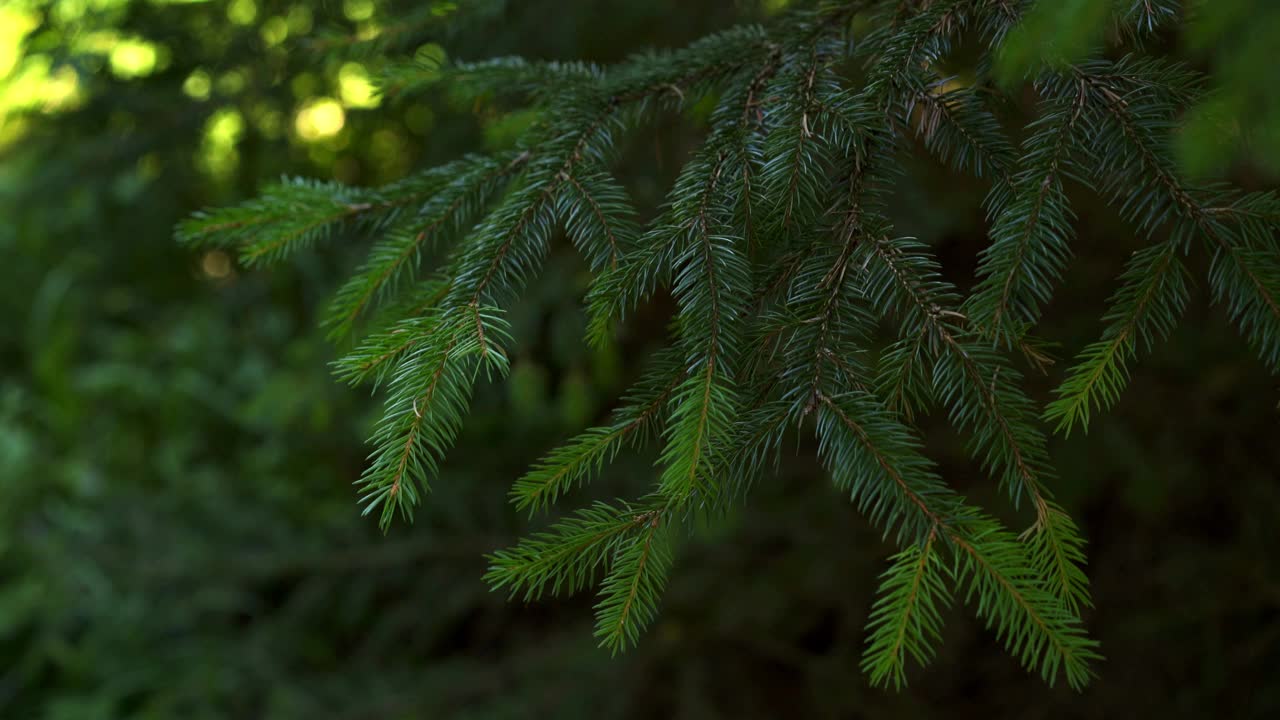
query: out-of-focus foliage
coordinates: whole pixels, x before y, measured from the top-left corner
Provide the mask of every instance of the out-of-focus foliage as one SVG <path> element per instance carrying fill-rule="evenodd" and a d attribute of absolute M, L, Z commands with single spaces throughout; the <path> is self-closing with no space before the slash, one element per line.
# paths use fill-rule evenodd
<path fill-rule="evenodd" d="M 0 167 L 0 571 L 0 718 L 115 718 L 888 717 L 1275 716 L 1280 704 L 1271 669 L 1280 663 L 1277 586 L 1276 389 L 1199 287 L 1164 352 L 1136 369 L 1126 396 L 1084 436 L 1051 442 L 1050 452 L 1071 484 L 1058 489 L 1088 540 L 1095 609 L 1085 618 L 1109 659 L 1085 695 L 1047 690 L 1002 653 L 982 627 L 951 610 L 935 671 L 912 678 L 911 693 L 873 691 L 858 672 L 872 586 L 892 547 L 852 518 L 845 498 L 825 485 L 809 446 L 750 506 L 686 548 L 653 630 L 635 651 L 610 661 L 595 648 L 585 602 L 510 604 L 483 586 L 483 556 L 531 527 L 505 503 L 511 479 L 582 426 L 605 421 L 616 398 L 665 329 L 661 308 L 631 324 L 635 330 L 612 352 L 582 349 L 582 262 L 560 245 L 511 321 L 519 348 L 505 389 L 481 384 L 474 417 L 414 525 L 381 536 L 353 505 L 376 405 L 332 381 L 319 313 L 368 248 L 335 244 L 268 273 L 249 271 L 221 252 L 185 252 L 171 243 L 171 224 L 196 208 L 242 200 L 286 173 L 371 186 L 463 151 L 504 150 L 523 117 L 427 92 L 389 100 L 342 94 L 339 75 L 351 62 L 376 79 L 382 59 L 415 54 L 476 60 L 497 55 L 609 62 L 646 47 L 678 47 L 710 31 L 762 17 L 787 3 L 516 2 L 444 37 L 411 28 L 376 42 L 349 42 L 444 3 L 7 1 L 0 27 L 0 96 L 5 97 Z M 934 246 L 962 288 L 987 230 L 975 208 L 987 189 L 921 155 L 895 221 Z M 1111 283 L 1134 246 L 1112 213 L 1069 182 L 1089 257 L 1072 271 L 1044 315 L 1044 336 L 1071 348 L 1090 341 Z M 663 123 L 625 152 L 623 176 L 643 203 L 657 203 L 693 133 Z M 73 49 L 96 31 L 162 46 L 153 67 L 115 74 L 108 55 Z M 928 419 L 929 452 L 977 503 L 993 499 L 961 446 Z M 614 466 L 609 495 L 649 483 L 652 456 Z M 37 68 L 41 97 L 18 92 L 7 64 Z M 333 127 L 334 103 L 341 107 L 342 129 L 328 138 L 298 128 L 299 112 L 319 106 L 302 127 Z M 1047 399 L 1048 383 L 1031 374 L 1037 398 Z M 337 61 L 316 52 L 321 43 L 340 47 Z"/>

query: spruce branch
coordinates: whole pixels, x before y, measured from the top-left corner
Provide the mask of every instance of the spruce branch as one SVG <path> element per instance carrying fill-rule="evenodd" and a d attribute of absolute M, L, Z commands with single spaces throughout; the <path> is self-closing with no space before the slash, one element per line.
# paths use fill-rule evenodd
<path fill-rule="evenodd" d="M 1083 607 L 1093 607 L 1088 586 L 1088 580 L 1083 570 L 1086 563 L 1085 544 L 1074 521 L 1061 507 L 1052 501 L 1048 501 L 1037 524 L 1025 531 L 1022 538 L 1027 544 L 1032 566 L 1042 578 L 1046 578 L 1046 584 L 1054 596 L 1062 600 L 1071 612 L 1078 615 Z"/>
<path fill-rule="evenodd" d="M 395 204 L 381 198 L 375 192 L 347 187 L 337 183 L 318 182 L 299 178 L 287 178 L 266 188 L 260 197 L 241 206 L 197 213 L 179 225 L 177 235 L 179 242 L 200 247 L 221 247 L 238 249 L 241 261 L 249 265 L 277 262 L 298 251 L 328 238 L 347 221 L 367 214 L 383 212 Z"/>
<path fill-rule="evenodd" d="M 1111 300 L 1112 308 L 1103 319 L 1108 323 L 1101 340 L 1088 346 L 1077 356 L 1076 363 L 1055 392 L 1059 396 L 1045 409 L 1045 419 L 1056 423 L 1058 430 L 1068 433 L 1078 423 L 1086 432 L 1093 409 L 1104 410 L 1114 405 L 1129 377 L 1128 362 L 1136 356 L 1140 341 L 1145 349 L 1171 331 L 1188 299 L 1187 272 L 1180 259 L 1181 243 L 1170 240 L 1135 253 L 1121 279 L 1122 284 Z"/>
<path fill-rule="evenodd" d="M 439 66 L 428 59 L 390 71 L 386 87 L 407 90 L 439 82 L 478 102 L 519 103 L 534 119 L 510 152 L 466 157 L 377 189 L 357 189 L 326 182 L 284 180 L 239 207 L 200 213 L 178 227 L 178 237 L 193 246 L 234 248 L 246 264 L 275 261 L 339 234 L 373 238 L 367 258 L 334 298 L 326 323 L 334 337 L 364 334 L 334 366 L 343 380 L 369 383 L 386 397 L 359 500 L 386 525 L 398 514 L 410 517 L 460 432 L 480 375 L 505 374 L 513 343 L 504 320 L 562 234 L 581 254 L 592 275 L 585 299 L 588 343 L 608 346 L 618 322 L 665 288 L 676 301 L 672 336 L 608 420 L 553 448 L 512 486 L 509 498 L 519 511 L 550 511 L 627 448 L 660 439 L 659 472 L 648 496 L 590 505 L 490 556 L 489 583 L 525 600 L 597 586 L 596 638 L 614 653 L 633 645 L 656 616 L 681 526 L 731 507 L 782 462 L 784 438 L 813 431 L 821 460 L 836 487 L 896 546 L 868 621 L 863 668 L 875 685 L 905 686 L 907 662 L 927 663 L 941 637 L 943 609 L 960 593 L 1024 668 L 1081 688 L 1098 656 L 1078 617 L 1090 603 L 1081 530 L 1049 491 L 1055 476 L 1041 419 L 1067 432 L 1116 402 L 1135 358 L 1173 330 L 1189 297 L 1186 257 L 1199 237 L 1208 251 L 1211 293 L 1270 368 L 1280 370 L 1280 202 L 1272 195 L 1184 179 L 1170 160 L 1169 139 L 1184 109 L 1204 96 L 1204 78 L 1183 66 L 1134 53 L 1110 61 L 1083 55 L 1030 77 L 1037 117 L 1019 126 L 1008 108 L 1022 96 L 991 82 L 1000 47 L 1036 30 L 1035 6 L 1013 0 L 863 1 L 790 12 L 767 27 L 731 28 L 674 51 L 642 53 L 610 66 L 510 58 Z M 1016 349 L 1041 370 L 1048 360 L 1034 332 L 1074 258 L 1075 216 L 1066 191 L 1072 181 L 1097 189 L 1146 242 L 1126 264 L 1098 340 L 1082 351 L 1045 409 L 1034 403 L 1008 354 Z M 978 285 L 967 298 L 946 278 L 930 244 L 896 233 L 890 199 L 911 166 L 898 154 L 919 146 L 953 170 L 989 181 L 990 242 L 979 258 Z M 652 114 L 705 102 L 712 106 L 705 134 L 653 216 L 633 203 L 612 165 L 625 139 Z M 967 503 L 940 475 L 912 424 L 919 410 L 936 404 L 1029 527 L 1019 534 Z M 1136 47 L 1178 15 L 1175 0 L 1126 0 L 1103 7 L 1121 47 Z M 952 52 L 961 39 L 977 43 L 972 69 Z"/>
<path fill-rule="evenodd" d="M 911 240 L 892 241 L 880 236 L 867 243 L 868 296 L 876 306 L 897 311 L 907 337 L 919 332 L 923 337 L 923 345 L 933 361 L 933 388 L 950 408 L 952 421 L 959 427 L 972 430 L 971 450 L 988 468 L 998 472 L 1015 505 L 1024 496 L 1029 496 L 1039 519 L 1043 514 L 1048 497 L 1042 478 L 1050 469 L 1043 435 L 1034 425 L 1031 401 L 1019 387 L 1020 375 L 999 355 L 962 336 L 964 316 L 951 308 L 958 294 L 939 277 L 936 262 Z"/>
<path fill-rule="evenodd" d="M 817 431 L 823 456 L 837 486 L 849 491 L 858 508 L 876 524 L 883 526 L 886 535 L 896 532 L 896 541 L 904 546 L 911 537 L 923 537 L 935 528 L 946 526 L 959 508 L 959 499 L 937 476 L 930 461 L 920 453 L 918 443 L 909 430 L 865 393 L 852 392 L 840 398 L 820 395 Z"/>
<path fill-rule="evenodd" d="M 662 524 L 663 514 L 658 511 L 650 511 L 636 516 L 633 520 L 639 527 L 639 532 L 615 549 L 611 568 L 603 583 L 596 608 L 597 622 L 595 634 L 601 646 L 616 653 L 636 644 L 641 631 L 656 617 L 658 603 L 672 562 L 670 531 Z"/>
<path fill-rule="evenodd" d="M 951 594 L 948 583 L 952 576 L 938 553 L 938 529 L 930 530 L 922 545 L 910 544 L 891 559 L 891 564 L 881 577 L 879 597 L 873 606 L 867 623 L 868 637 L 862 661 L 862 669 L 873 685 L 891 685 L 899 689 L 906 685 L 906 660 L 908 656 L 921 665 L 927 664 L 935 654 L 933 646 L 941 640 L 942 621 L 941 610 L 950 604 Z"/>
<path fill-rule="evenodd" d="M 409 518 L 426 488 L 426 478 L 436 474 L 440 461 L 460 429 L 478 371 L 506 373 L 507 355 L 491 341 L 502 343 L 509 341 L 504 321 L 496 311 L 488 308 L 476 308 L 472 318 L 444 311 L 432 327 L 432 343 L 416 350 L 399 363 L 388 382 L 388 410 L 375 431 L 372 440 L 376 448 L 360 482 L 362 489 L 361 501 L 366 514 L 381 507 L 380 524 L 386 529 L 396 513 Z"/>
<path fill-rule="evenodd" d="M 437 307 L 450 290 L 452 283 L 440 277 L 421 281 L 415 290 L 406 294 L 406 299 L 398 306 L 388 307 L 384 313 L 392 319 L 362 339 L 354 349 L 333 363 L 335 375 L 352 385 L 371 383 L 375 389 L 382 384 L 404 354 L 429 336 L 440 320 Z"/>
<path fill-rule="evenodd" d="M 625 504 L 617 507 L 602 503 L 596 503 L 554 524 L 549 530 L 526 537 L 511 548 L 497 551 L 488 557 L 490 564 L 485 579 L 493 590 L 506 589 L 512 597 L 520 596 L 525 602 L 535 600 L 547 592 L 558 594 L 577 591 L 591 583 L 597 572 L 611 564 L 614 550 L 631 534 L 650 520 L 650 511 L 641 512 Z"/>
<path fill-rule="evenodd" d="M 957 582 L 966 588 L 966 602 L 976 602 L 977 613 L 1005 644 L 1007 650 L 1030 670 L 1038 670 L 1042 678 L 1052 685 L 1061 672 L 1072 688 L 1081 689 L 1092 676 L 1091 662 L 1101 658 L 1096 652 L 1097 642 L 1086 637 L 1075 615 L 1063 604 L 1061 599 L 1044 587 L 1028 564 L 1024 545 L 991 519 L 975 514 L 967 522 L 964 531 L 951 533 L 949 537 L 958 551 Z"/>
<path fill-rule="evenodd" d="M 522 166 L 530 157 L 526 151 L 508 159 L 471 156 L 430 171 L 426 188 L 395 202 L 402 205 L 429 194 L 429 200 L 413 217 L 388 232 L 383 240 L 374 246 L 366 262 L 337 294 L 330 307 L 327 323 L 331 328 L 331 337 L 337 339 L 349 333 L 360 315 L 368 309 L 378 297 L 393 293 L 401 277 L 414 265 L 428 242 L 437 241 L 440 235 L 454 234 L 469 226 L 476 216 L 486 208 L 490 198 L 501 189 L 501 181 Z"/>
<path fill-rule="evenodd" d="M 842 402 L 824 396 L 818 431 L 831 469 L 838 483 L 845 468 L 852 471 L 854 497 L 862 511 L 888 531 L 899 523 L 899 544 L 904 544 L 902 535 L 929 538 L 939 532 L 951 543 L 957 555 L 957 583 L 966 587 L 966 602 L 976 601 L 976 610 L 1026 668 L 1037 669 L 1046 681 L 1052 683 L 1061 670 L 1071 687 L 1081 688 L 1090 675 L 1089 663 L 1097 658 L 1096 643 L 1083 634 L 1077 617 L 1042 580 L 1031 565 L 1027 547 L 995 521 L 964 505 L 961 499 L 938 482 L 929 462 L 915 451 L 914 442 L 887 412 L 877 409 L 868 398 L 849 395 Z M 863 665 L 881 681 L 901 678 L 901 646 L 882 637 L 886 623 L 910 624 L 917 597 L 900 593 L 878 605 L 871 623 L 872 640 Z M 931 651 L 919 644 L 913 654 L 919 659 L 927 658 Z M 922 643 L 929 637 L 916 634 L 912 641 Z"/>
<path fill-rule="evenodd" d="M 1273 372 L 1280 372 L 1280 251 L 1273 242 L 1261 238 L 1254 246 L 1238 233 L 1220 232 L 1212 236 L 1219 246 L 1214 250 L 1209 279 L 1216 300 L 1226 305 L 1229 315 L 1256 349 L 1261 358 Z"/>
<path fill-rule="evenodd" d="M 1153 35 L 1168 25 L 1176 22 L 1183 10 L 1183 3 L 1179 0 L 1126 0 L 1127 7 L 1123 7 L 1118 10 L 1117 24 L 1122 32 L 1135 41 L 1141 41 L 1144 37 Z"/>
<path fill-rule="evenodd" d="M 1070 151 L 1081 152 L 1077 127 L 1084 95 L 1081 91 L 1075 98 L 1056 99 L 1044 104 L 1042 114 L 1030 127 L 1035 131 L 1024 141 L 1020 167 L 1008 185 L 994 187 L 988 201 L 994 220 L 991 245 L 983 251 L 979 274 L 981 281 L 966 303 L 966 313 L 974 323 L 986 328 L 998 343 L 1010 345 L 1019 341 L 1027 328 L 1039 321 L 1041 307 L 1050 300 L 1053 288 L 1071 258 L 1070 244 L 1073 216 L 1063 188 L 1063 178 L 1080 176 Z"/>
<path fill-rule="evenodd" d="M 592 473 L 611 460 L 627 443 L 641 444 L 659 423 L 664 406 L 685 378 L 685 372 L 673 353 L 665 352 L 655 359 L 653 367 L 626 396 L 625 404 L 613 413 L 614 422 L 610 425 L 590 429 L 557 448 L 515 483 L 511 491 L 511 498 L 517 509 L 533 513 L 546 509 L 570 488 L 584 484 Z"/>
<path fill-rule="evenodd" d="M 903 125 L 910 125 L 912 116 L 916 117 L 915 128 L 929 150 L 950 166 L 978 177 L 992 176 L 999 185 L 1011 185 L 1010 167 L 1013 163 L 1013 151 L 997 118 L 987 107 L 980 90 L 971 86 L 950 87 L 956 80 L 952 78 L 936 78 L 916 89 L 904 100 Z"/>

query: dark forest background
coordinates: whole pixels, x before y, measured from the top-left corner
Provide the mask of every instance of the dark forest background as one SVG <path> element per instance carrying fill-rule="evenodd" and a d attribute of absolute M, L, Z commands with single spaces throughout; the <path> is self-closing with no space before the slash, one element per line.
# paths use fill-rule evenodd
<path fill-rule="evenodd" d="M 486 590 L 483 555 L 531 528 L 505 501 L 509 484 L 536 457 L 607 413 L 648 349 L 660 342 L 672 307 L 661 301 L 638 315 L 613 347 L 595 352 L 582 343 L 585 266 L 565 241 L 557 242 L 546 270 L 511 316 L 519 349 L 509 380 L 482 387 L 460 442 L 413 525 L 397 523 L 386 536 L 359 514 L 355 492 L 378 399 L 336 383 L 326 364 L 337 354 L 317 328 L 317 314 L 368 247 L 344 237 L 271 271 L 247 270 L 219 251 L 192 252 L 172 242 L 172 225 L 196 209 L 240 201 L 283 173 L 377 185 L 475 149 L 506 148 L 530 117 L 492 104 L 459 103 L 442 87 L 376 96 L 371 85 L 392 59 L 524 57 L 610 62 L 645 48 L 675 47 L 734 23 L 764 20 L 787 1 L 575 0 L 467 3 L 371 0 L 5 0 L 0 18 L 0 718 L 669 718 L 1280 717 L 1280 382 L 1268 374 L 1200 287 L 1180 330 L 1139 366 L 1117 409 L 1051 447 L 1062 476 L 1054 487 L 1087 536 L 1095 606 L 1085 619 L 1107 658 L 1092 686 L 1079 695 L 1026 674 L 964 610 L 951 611 L 941 655 L 900 693 L 870 689 L 858 669 L 866 614 L 890 548 L 826 480 L 807 444 L 732 518 L 682 551 L 658 620 L 637 649 L 615 659 L 593 645 L 589 597 L 525 605 Z M 892 208 L 899 230 L 931 243 L 952 280 L 967 288 L 985 240 L 984 183 L 952 174 L 919 152 Z M 1041 330 L 1066 359 L 1096 336 L 1107 293 L 1138 240 L 1087 188 L 1075 187 L 1079 255 Z M 705 124 L 705 103 L 629 139 L 617 170 L 642 208 L 655 208 Z M 980 502 L 993 490 L 941 419 L 924 419 L 930 452 L 952 482 Z M 586 495 L 624 495 L 652 479 L 653 456 L 623 457 Z M 1231 179 L 1253 189 L 1276 180 L 1246 156 L 1230 163 Z M 1175 29 L 1148 49 L 1207 62 Z M 1062 363 L 1029 380 L 1041 400 L 1061 377 Z"/>

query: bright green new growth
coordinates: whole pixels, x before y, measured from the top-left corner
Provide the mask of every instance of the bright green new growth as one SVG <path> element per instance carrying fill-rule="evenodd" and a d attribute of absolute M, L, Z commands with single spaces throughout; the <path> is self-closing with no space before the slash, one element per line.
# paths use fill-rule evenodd
<path fill-rule="evenodd" d="M 1079 689 L 1099 656 L 1078 617 L 1088 598 L 1083 538 L 1048 490 L 1055 478 L 1040 415 L 1068 431 L 1118 400 L 1135 357 L 1171 331 L 1189 297 L 1185 258 L 1199 238 L 1213 256 L 1208 284 L 1270 368 L 1280 368 L 1280 257 L 1274 239 L 1280 204 L 1274 197 L 1183 181 L 1169 159 L 1174 114 L 1200 96 L 1200 79 L 1183 67 L 1132 53 L 1116 61 L 1095 59 L 1086 37 L 1028 77 L 1038 98 L 1038 118 L 1013 132 L 1000 120 L 993 66 L 1009 79 L 1010 57 L 1052 17 L 1012 0 L 935 0 L 928 2 L 843 2 L 788 16 L 773 26 L 728 30 L 675 52 L 641 55 L 612 68 L 505 60 L 420 71 L 445 77 L 463 92 L 524 97 L 539 118 L 510 155 L 466 158 L 373 191 L 288 180 L 247 205 L 198 215 L 180 227 L 182 241 L 237 247 L 246 262 L 277 260 L 342 228 L 377 236 L 369 258 L 334 300 L 328 323 L 336 338 L 353 334 L 380 307 L 372 327 L 336 368 L 344 379 L 385 388 L 388 404 L 361 487 L 366 512 L 411 516 L 463 422 L 478 372 L 505 374 L 511 342 L 503 317 L 560 233 L 581 252 L 596 275 L 587 296 L 590 343 L 608 343 L 618 322 L 663 286 L 677 301 L 672 344 L 658 354 L 607 425 L 590 429 L 550 453 L 514 484 L 510 499 L 519 510 L 543 512 L 587 481 L 624 449 L 661 441 L 660 470 L 648 496 L 582 509 L 491 557 L 488 582 L 526 600 L 600 584 L 596 635 L 613 652 L 627 648 L 653 619 L 681 537 L 707 515 L 725 511 L 778 462 L 785 433 L 813 433 L 835 484 L 900 550 L 886 571 L 870 618 L 863 668 L 875 684 L 903 686 L 907 659 L 926 664 L 942 634 L 943 611 L 956 597 L 967 603 L 1026 668 Z M 1025 393 L 1010 350 L 1040 362 L 1033 330 L 1071 259 L 1074 218 L 1063 185 L 1087 178 L 1149 242 L 1123 271 L 1099 341 L 1083 350 L 1045 411 Z M 918 145 L 958 171 L 988 178 L 991 243 L 981 256 L 979 284 L 967 298 L 943 278 L 928 245 L 895 234 L 883 208 L 907 153 Z M 705 141 L 688 161 L 655 218 L 644 224 L 608 165 L 619 138 L 657 112 L 678 110 L 706 97 L 715 99 Z M 1033 521 L 1019 534 L 967 502 L 940 478 L 911 425 L 917 408 L 943 407 L 981 466 Z M 1175 18 L 1164 3 L 1096 3 L 1133 43 Z M 988 47 L 965 84 L 941 73 L 941 62 L 963 33 Z M 393 73 L 400 86 L 414 84 L 409 66 Z M 428 257 L 436 275 L 417 278 Z"/>

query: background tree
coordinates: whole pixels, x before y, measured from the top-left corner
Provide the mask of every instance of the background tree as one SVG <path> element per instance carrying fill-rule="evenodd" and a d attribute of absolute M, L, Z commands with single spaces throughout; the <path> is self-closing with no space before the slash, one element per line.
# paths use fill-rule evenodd
<path fill-rule="evenodd" d="M 267 274 L 237 268 L 217 249 L 185 260 L 166 244 L 164 226 L 193 207 L 220 204 L 284 170 L 353 184 L 352 197 L 471 147 L 501 157 L 536 118 L 509 96 L 476 104 L 433 85 L 366 113 L 354 80 L 432 40 L 462 59 L 507 55 L 609 63 L 646 47 L 683 47 L 709 32 L 763 17 L 776 8 L 670 8 L 654 3 L 499 7 L 459 24 L 455 16 L 373 3 L 311 8 L 309 27 L 293 4 L 38 4 L 19 7 L 26 33 L 5 88 L 34 72 L 75 73 L 75 91 L 65 101 L 8 90 L 5 99 L 40 112 L 6 116 L 11 278 L 3 292 L 16 322 L 5 337 L 6 373 L 13 372 L 5 425 L 4 655 L 3 703 L 52 716 L 330 716 L 598 714 L 772 715 L 942 711 L 979 683 L 982 713 L 1012 704 L 1042 709 L 1207 708 L 1231 698 L 1259 715 L 1277 702 L 1261 670 L 1275 650 L 1268 555 L 1276 451 L 1263 443 L 1274 421 L 1274 384 L 1231 331 L 1228 315 L 1192 298 L 1186 311 L 1195 331 L 1175 330 L 1165 350 L 1139 364 L 1114 413 L 1095 417 L 1088 436 L 1050 439 L 1047 451 L 1061 471 L 1053 490 L 1089 540 L 1094 604 L 1085 621 L 1107 656 L 1103 678 L 1082 695 L 1056 695 L 1028 678 L 964 612 L 946 611 L 947 638 L 931 671 L 911 673 L 912 692 L 888 696 L 856 682 L 873 582 L 894 544 L 857 521 L 816 464 L 816 447 L 789 440 L 782 480 L 756 484 L 750 502 L 683 547 L 655 626 L 638 647 L 606 664 L 591 645 L 589 600 L 521 608 L 485 592 L 481 556 L 527 531 L 502 505 L 512 477 L 582 427 L 602 420 L 664 338 L 673 306 L 663 297 L 627 322 L 619 345 L 585 349 L 580 301 L 590 264 L 559 238 L 510 319 L 513 353 L 509 383 L 479 383 L 471 415 L 413 527 L 395 526 L 386 540 L 354 516 L 349 485 L 363 467 L 361 440 L 380 411 L 327 381 L 316 313 L 362 261 L 367 246 L 346 238 Z M 949 282 L 968 292 L 987 234 L 980 205 L 988 186 L 947 169 L 923 148 L 895 156 L 906 169 L 884 211 L 899 231 L 927 240 Z M 1043 314 L 1039 333 L 1073 351 L 1093 341 L 1116 275 L 1140 238 L 1072 175 L 1064 175 L 1080 256 Z M 613 168 L 647 219 L 707 130 L 710 106 L 687 105 L 631 136 Z M 1004 500 L 937 413 L 918 413 L 926 453 L 973 504 L 1000 510 Z M 647 491 L 653 458 L 622 453 L 603 482 L 570 497 L 575 504 Z M 1028 374 L 1030 396 L 1045 401 L 1064 361 L 1047 377 Z M 128 70 L 140 43 L 157 51 L 150 71 Z M 1145 42 L 1157 54 L 1180 34 L 1172 27 Z M 1209 278 L 1207 255 L 1187 258 L 1192 277 Z M 1242 166 L 1235 180 L 1258 188 L 1257 172 Z M 189 122 L 155 132 L 187 111 Z M 1191 409 L 1172 425 L 1168 408 Z"/>

